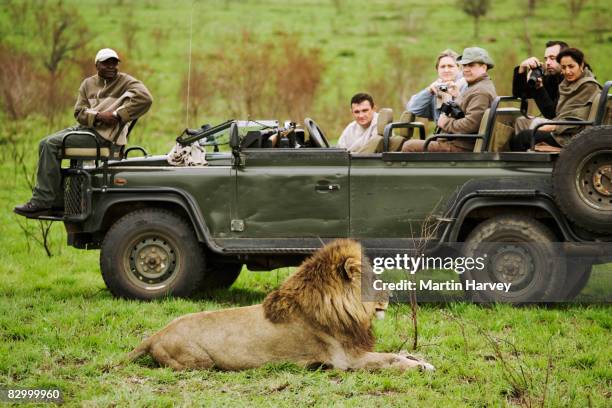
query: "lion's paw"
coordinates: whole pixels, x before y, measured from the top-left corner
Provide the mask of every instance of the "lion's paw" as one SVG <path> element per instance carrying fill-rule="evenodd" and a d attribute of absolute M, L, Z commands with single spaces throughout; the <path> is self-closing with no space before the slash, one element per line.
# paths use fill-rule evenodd
<path fill-rule="evenodd" d="M 426 362 L 420 358 L 416 356 L 410 354 L 403 350 L 399 352 L 399 355 L 411 361 L 413 365 L 417 367 L 421 371 L 435 371 L 435 367 L 431 364 Z"/>
<path fill-rule="evenodd" d="M 435 371 L 435 367 L 433 365 L 423 361 L 421 361 L 418 366 L 420 371 Z"/>

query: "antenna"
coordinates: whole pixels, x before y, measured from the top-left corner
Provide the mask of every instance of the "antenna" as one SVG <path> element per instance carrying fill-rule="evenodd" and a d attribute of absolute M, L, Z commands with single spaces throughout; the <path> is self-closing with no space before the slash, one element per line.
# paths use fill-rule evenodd
<path fill-rule="evenodd" d="M 191 4 L 190 23 L 190 30 L 189 47 L 188 68 L 187 91 L 186 111 L 185 128 L 188 128 L 189 123 L 190 103 L 190 84 L 191 76 L 192 54 L 193 18 L 194 1 L 192 0 Z"/>

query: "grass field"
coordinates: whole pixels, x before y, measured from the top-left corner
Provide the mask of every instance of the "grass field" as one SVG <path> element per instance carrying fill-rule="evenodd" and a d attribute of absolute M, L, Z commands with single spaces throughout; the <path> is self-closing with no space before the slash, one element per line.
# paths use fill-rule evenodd
<path fill-rule="evenodd" d="M 142 339 L 184 313 L 258 303 L 291 272 L 286 269 L 261 273 L 244 272 L 232 288 L 190 300 L 169 299 L 147 303 L 112 299 L 100 276 L 97 251 L 83 251 L 68 247 L 62 224 L 52 224 L 47 240 L 52 256 L 48 258 L 40 243 L 40 224 L 14 216 L 12 207 L 29 199 L 28 182 L 36 166 L 36 142 L 44 135 L 72 123 L 70 108 L 52 123 L 37 115 L 11 122 L 6 111 L 0 110 L 0 327 L 0 385 L 19 387 L 60 387 L 67 406 L 304 406 L 515 406 L 611 406 L 612 364 L 610 341 L 612 318 L 609 305 L 563 305 L 552 307 L 484 307 L 468 304 L 422 305 L 419 311 L 419 348 L 415 351 L 437 367 L 435 373 L 309 371 L 290 365 L 277 365 L 235 373 L 212 371 L 171 372 L 146 359 L 130 364 L 117 364 Z M 179 88 L 187 69 L 190 19 L 193 15 L 193 52 L 204 55 L 230 43 L 229 53 L 241 45 L 232 41 L 245 29 L 273 42 L 290 32 L 299 35 L 304 46 L 320 48 L 326 68 L 312 107 L 312 115 L 333 138 L 350 118 L 348 110 L 340 109 L 355 92 L 369 89 L 390 74 L 403 79 L 392 99 L 378 98 L 380 106 L 392 106 L 398 113 L 407 96 L 432 81 L 434 55 L 445 47 L 460 49 L 477 44 L 489 49 L 499 65 L 491 72 L 501 94 L 509 90 L 509 69 L 527 55 L 524 26 L 528 27 L 534 52 L 541 55 L 546 39 L 565 39 L 583 49 L 601 81 L 612 78 L 612 33 L 607 29 L 612 3 L 601 0 L 588 2 L 579 17 L 570 24 L 565 0 L 538 1 L 534 17 L 524 18 L 523 1 L 496 2 L 481 23 L 481 41 L 472 40 L 472 22 L 450 2 L 440 0 L 392 1 L 187 1 L 151 0 L 110 2 L 65 0 L 77 8 L 94 34 L 91 51 L 107 45 L 118 49 L 153 92 L 156 103 L 135 130 L 131 143 L 144 145 L 155 153 L 166 153 L 186 123 Z M 392 304 L 385 320 L 376 322 L 377 351 L 409 350 L 413 336 L 409 307 Z M 27 25 L 21 30 L 8 14 L 9 7 L 0 7 L 0 42 L 34 53 L 40 51 L 34 31 Z M 193 126 L 228 118 L 214 100 L 187 124 Z M 134 47 L 126 53 L 125 21 L 137 22 Z M 393 44 L 402 50 L 400 67 L 393 64 L 386 49 Z M 597 276 L 609 276 L 611 265 L 596 267 Z M 2 5 L 25 3 L 2 1 Z M 12 84 L 1 83 L 2 91 Z"/>
<path fill-rule="evenodd" d="M 259 273 L 244 272 L 232 289 L 194 300 L 171 299 L 148 303 L 113 299 L 105 288 L 96 265 L 96 253 L 64 249 L 60 255 L 47 259 L 37 250 L 31 252 L 28 261 L 22 260 L 27 252 L 22 248 L 22 256 L 2 256 L 5 264 L 0 290 L 0 337 L 0 384 L 24 387 L 59 387 L 68 405 L 103 406 L 243 405 L 326 406 L 332 403 L 350 406 L 491 406 L 533 403 L 536 407 L 546 393 L 546 406 L 609 406 L 611 373 L 609 340 L 612 321 L 608 306 L 561 306 L 552 308 L 495 306 L 490 308 L 460 303 L 445 306 L 423 305 L 419 312 L 419 354 L 436 366 L 437 371 L 430 373 L 385 371 L 378 373 L 304 370 L 290 365 L 276 365 L 237 373 L 195 371 L 180 373 L 158 367 L 148 358 L 126 365 L 117 365 L 125 354 L 143 338 L 159 329 L 175 317 L 190 312 L 257 303 L 288 274 L 287 270 Z M 377 351 L 396 351 L 401 347 L 408 349 L 413 339 L 407 305 L 391 306 L 384 321 L 376 321 Z M 2 245 L 13 254 L 23 243 L 14 244 L 2 237 Z"/>

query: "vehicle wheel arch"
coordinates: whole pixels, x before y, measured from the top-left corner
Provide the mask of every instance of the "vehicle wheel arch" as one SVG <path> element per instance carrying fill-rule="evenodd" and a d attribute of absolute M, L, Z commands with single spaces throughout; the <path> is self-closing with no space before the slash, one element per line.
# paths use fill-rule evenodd
<path fill-rule="evenodd" d="M 134 196 L 126 197 L 113 197 L 99 204 L 95 213 L 96 217 L 91 222 L 91 229 L 99 232 L 101 239 L 115 222 L 124 215 L 131 212 L 146 208 L 156 208 L 165 209 L 173 212 L 187 220 L 192 227 L 198 240 L 214 252 L 218 252 L 218 247 L 213 243 L 207 226 L 201 214 L 200 210 L 186 200 L 178 194 L 163 194 L 153 197 Z"/>
<path fill-rule="evenodd" d="M 550 228 L 560 241 L 570 241 L 576 239 L 573 232 L 558 209 L 556 207 L 552 200 L 541 197 L 535 199 L 517 199 L 507 198 L 501 199 L 486 197 L 476 197 L 466 202 L 458 212 L 448 235 L 448 242 L 462 242 L 477 225 L 494 216 L 514 214 L 515 215 L 525 215 L 530 216 L 538 220 Z"/>

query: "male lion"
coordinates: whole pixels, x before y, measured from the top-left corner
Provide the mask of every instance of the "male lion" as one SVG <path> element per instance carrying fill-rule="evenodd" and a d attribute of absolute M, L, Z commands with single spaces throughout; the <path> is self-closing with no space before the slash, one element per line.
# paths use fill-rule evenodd
<path fill-rule="evenodd" d="M 376 302 L 361 302 L 361 280 L 362 268 L 370 268 L 366 258 L 362 264 L 361 247 L 356 241 L 341 239 L 326 245 L 305 261 L 279 288 L 268 295 L 262 304 L 239 308 L 190 314 L 177 318 L 161 331 L 145 340 L 127 356 L 131 360 L 148 353 L 159 363 L 177 370 L 215 367 L 226 370 L 237 370 L 258 367 L 271 362 L 290 362 L 309 367 L 321 365 L 342 369 L 377 369 L 390 367 L 402 370 L 410 368 L 433 369 L 429 363 L 398 354 L 372 352 L 375 340 L 372 332 L 371 321 L 376 312 L 384 313 L 386 302 L 379 309 Z"/>

